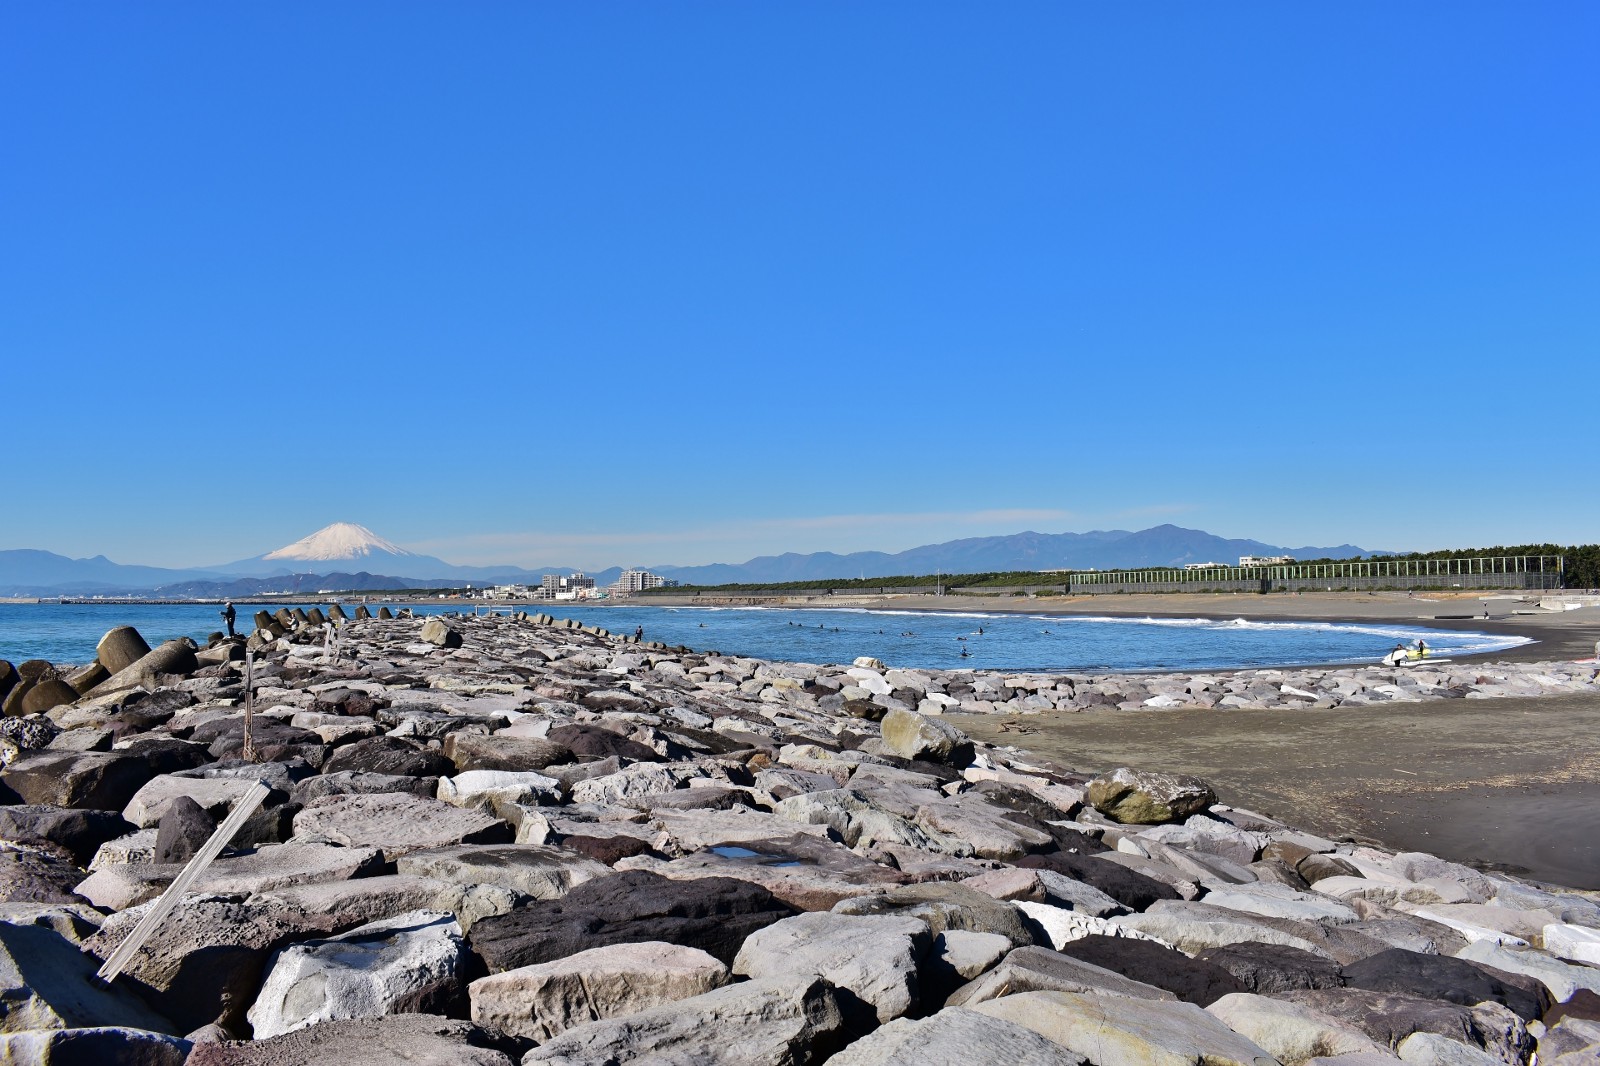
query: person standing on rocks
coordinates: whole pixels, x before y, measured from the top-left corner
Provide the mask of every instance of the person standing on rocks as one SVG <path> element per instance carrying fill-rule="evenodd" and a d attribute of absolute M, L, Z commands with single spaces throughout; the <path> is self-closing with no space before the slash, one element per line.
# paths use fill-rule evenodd
<path fill-rule="evenodd" d="M 236 635 L 235 630 L 236 611 L 232 602 L 227 602 L 224 609 L 220 613 L 225 623 L 228 637 L 232 638 Z"/>
<path fill-rule="evenodd" d="M 636 626 L 635 637 L 636 642 L 642 642 L 644 631 L 642 625 Z"/>

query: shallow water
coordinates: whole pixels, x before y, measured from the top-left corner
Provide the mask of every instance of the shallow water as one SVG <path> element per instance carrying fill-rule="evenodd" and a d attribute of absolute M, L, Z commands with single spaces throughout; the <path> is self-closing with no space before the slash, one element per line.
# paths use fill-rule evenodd
<path fill-rule="evenodd" d="M 537 608 L 624 634 L 643 626 L 645 639 L 760 658 L 819 663 L 848 663 L 860 655 L 873 656 L 892 666 L 949 669 L 1104 672 L 1202 670 L 1378 660 L 1398 643 L 1424 638 L 1437 657 L 1490 652 L 1529 642 L 1524 638 L 1400 625 L 1224 619 L 1142 619 L 971 612 L 870 611 L 863 609 L 604 607 L 561 603 Z M 89 661 L 103 632 L 119 624 L 135 625 L 151 644 L 182 635 L 200 639 L 221 627 L 219 605 L 61 604 L 0 604 L 0 657 L 16 662 L 33 657 L 74 664 Z M 412 605 L 416 613 L 471 612 L 472 606 L 456 602 Z M 257 606 L 239 604 L 237 626 L 247 632 Z"/>

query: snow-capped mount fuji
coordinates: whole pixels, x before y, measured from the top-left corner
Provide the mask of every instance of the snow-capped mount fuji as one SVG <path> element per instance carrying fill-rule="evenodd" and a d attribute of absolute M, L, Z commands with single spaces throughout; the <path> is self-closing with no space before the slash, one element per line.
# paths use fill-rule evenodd
<path fill-rule="evenodd" d="M 335 522 L 298 541 L 259 556 L 207 569 L 223 574 L 265 577 L 299 573 L 362 572 L 420 578 L 439 578 L 453 576 L 457 568 L 438 559 L 404 549 L 361 525 L 347 522 Z"/>
<path fill-rule="evenodd" d="M 364 526 L 346 522 L 336 522 L 300 540 L 262 556 L 263 561 L 281 560 L 287 562 L 316 561 L 353 561 L 376 555 L 400 558 L 423 558 L 416 553 L 406 550 L 379 536 Z"/>

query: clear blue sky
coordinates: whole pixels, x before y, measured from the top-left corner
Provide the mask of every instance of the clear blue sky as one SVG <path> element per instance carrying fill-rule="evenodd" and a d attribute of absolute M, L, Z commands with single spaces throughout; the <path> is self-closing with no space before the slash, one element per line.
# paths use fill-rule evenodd
<path fill-rule="evenodd" d="M 965 535 L 1180 524 L 1278 543 L 1406 548 L 1600 538 L 1595 383 L 1600 334 L 1600 8 L 1593 4 L 372 3 L 359 4 L 11 3 L 0 7 L 0 406 L 5 442 L 0 544 L 171 566 L 213 563 L 267 551 L 341 518 L 452 562 L 586 565 L 730 562 L 768 551 L 899 549 Z"/>

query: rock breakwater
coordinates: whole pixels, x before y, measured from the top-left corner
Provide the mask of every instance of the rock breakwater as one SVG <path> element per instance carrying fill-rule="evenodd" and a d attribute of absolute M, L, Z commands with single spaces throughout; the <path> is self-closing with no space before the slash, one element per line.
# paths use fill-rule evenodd
<path fill-rule="evenodd" d="M 153 648 L 117 630 L 76 686 L 47 662 L 0 673 L 16 684 L 61 681 L 49 706 L 7 701 L 0 775 L 1 1058 L 16 1062 L 195 1063 L 626 1063 L 871 1064 L 1014 1060 L 1021 1063 L 1486 1063 L 1579 1065 L 1600 1056 L 1600 897 L 1327 838 L 1218 802 L 1206 781 L 1127 768 L 1094 777 L 972 741 L 940 717 L 953 710 L 1011 713 L 1104 706 L 1308 706 L 1585 689 L 1590 670 L 1552 664 L 1070 677 L 897 670 L 865 658 L 846 668 L 763 661 L 647 644 L 543 616 L 344 620 L 334 612 L 261 616 L 250 639 Z M 258 780 L 268 798 L 108 986 L 92 975 L 137 927 L 215 825 Z"/>

